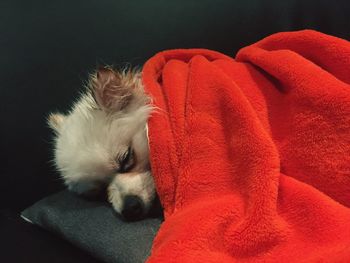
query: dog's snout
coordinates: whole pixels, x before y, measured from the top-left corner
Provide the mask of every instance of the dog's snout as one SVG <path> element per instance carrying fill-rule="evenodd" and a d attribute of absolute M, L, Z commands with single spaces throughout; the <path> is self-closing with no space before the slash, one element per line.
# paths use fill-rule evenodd
<path fill-rule="evenodd" d="M 143 209 L 143 204 L 142 200 L 138 197 L 134 195 L 129 195 L 124 198 L 124 204 L 122 212 L 121 212 L 123 216 L 126 220 L 130 220 L 130 221 L 139 219 L 143 216 L 143 212 L 144 208 Z"/>

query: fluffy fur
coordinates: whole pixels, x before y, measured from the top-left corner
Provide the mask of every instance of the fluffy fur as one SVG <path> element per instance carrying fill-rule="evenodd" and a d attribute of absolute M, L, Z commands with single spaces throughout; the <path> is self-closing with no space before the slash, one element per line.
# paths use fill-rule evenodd
<path fill-rule="evenodd" d="M 125 199 L 130 196 L 137 197 L 141 202 L 142 212 L 137 214 L 138 217 L 145 215 L 148 211 L 155 196 L 155 189 L 149 165 L 146 123 L 152 108 L 149 103 L 150 99 L 145 93 L 141 82 L 140 71 L 116 71 L 107 67 L 98 70 L 90 76 L 87 90 L 73 106 L 71 111 L 66 115 L 59 113 L 52 113 L 49 118 L 49 124 L 56 134 L 55 141 L 55 163 L 68 189 L 77 193 L 90 196 L 95 195 L 107 188 L 108 198 L 117 212 L 122 215 L 125 208 Z"/>

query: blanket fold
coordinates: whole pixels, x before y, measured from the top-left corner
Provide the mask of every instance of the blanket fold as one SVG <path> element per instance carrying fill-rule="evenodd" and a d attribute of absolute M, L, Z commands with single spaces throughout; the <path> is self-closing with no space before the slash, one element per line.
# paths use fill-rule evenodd
<path fill-rule="evenodd" d="M 143 82 L 157 109 L 149 120 L 149 139 L 151 155 L 151 163 L 156 185 L 165 213 L 165 219 L 154 242 L 149 262 L 350 262 L 350 45 L 348 41 L 309 30 L 294 32 L 277 33 L 240 50 L 235 59 L 217 52 L 202 49 L 172 50 L 158 53 L 145 64 L 143 71 Z"/>

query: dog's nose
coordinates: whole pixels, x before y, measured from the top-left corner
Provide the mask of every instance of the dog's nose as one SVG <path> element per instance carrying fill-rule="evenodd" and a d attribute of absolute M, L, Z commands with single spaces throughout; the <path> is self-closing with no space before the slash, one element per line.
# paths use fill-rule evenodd
<path fill-rule="evenodd" d="M 121 213 L 125 219 L 130 221 L 139 219 L 142 217 L 143 213 L 143 204 L 142 200 L 138 197 L 134 195 L 129 195 L 124 198 L 124 204 L 123 209 Z"/>

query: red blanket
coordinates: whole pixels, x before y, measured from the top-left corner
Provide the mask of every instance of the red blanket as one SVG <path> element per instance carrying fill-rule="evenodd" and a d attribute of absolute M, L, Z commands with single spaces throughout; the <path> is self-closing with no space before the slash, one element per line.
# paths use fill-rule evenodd
<path fill-rule="evenodd" d="M 158 108 L 149 121 L 149 134 L 152 168 L 158 193 L 165 210 L 165 219 L 155 239 L 149 262 L 350 262 L 350 42 L 314 31 L 308 30 L 275 34 L 239 51 L 235 59 L 213 51 L 200 49 L 172 50 L 158 53 L 144 65 L 143 80 L 147 91 L 152 95 L 154 105 Z"/>

